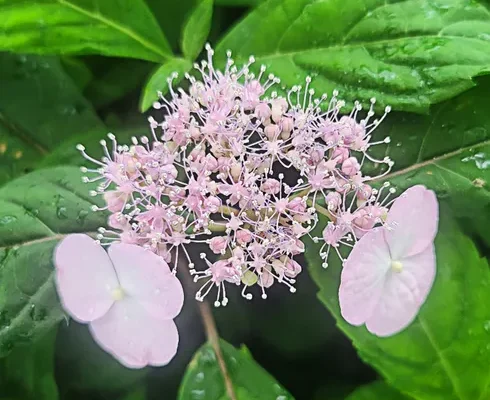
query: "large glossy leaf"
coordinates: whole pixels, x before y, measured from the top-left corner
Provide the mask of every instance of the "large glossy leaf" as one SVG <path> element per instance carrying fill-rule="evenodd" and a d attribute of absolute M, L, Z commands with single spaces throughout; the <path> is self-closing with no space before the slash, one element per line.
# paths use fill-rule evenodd
<path fill-rule="evenodd" d="M 153 61 L 163 61 L 172 54 L 165 37 L 144 0 L 37 0 L 33 1 L 3 0 L 0 3 L 0 50 L 48 54 L 58 53 L 85 54 L 97 54 L 138 58 Z"/>
<path fill-rule="evenodd" d="M 71 136 L 95 129 L 104 129 L 103 124 L 96 115 L 92 107 L 82 96 L 73 81 L 66 75 L 57 58 L 35 56 L 15 55 L 0 53 L 0 85 L 2 92 L 0 99 L 0 185 L 14 177 L 29 171 L 48 153 L 60 143 Z"/>
<path fill-rule="evenodd" d="M 270 0 L 259 6 L 234 28 L 219 44 L 217 54 L 223 56 L 226 49 L 232 49 L 240 60 L 254 54 L 259 64 L 269 65 L 270 71 L 281 77 L 282 83 L 289 87 L 303 82 L 306 75 L 315 75 L 314 84 L 318 92 L 331 92 L 336 88 L 346 100 L 377 98 L 380 105 L 390 105 L 396 109 L 423 112 L 427 111 L 429 105 L 450 98 L 474 85 L 472 77 L 490 71 L 490 14 L 483 4 L 466 0 L 397 0 L 389 2 L 382 0 Z"/>
<path fill-rule="evenodd" d="M 0 389 L 4 395 L 17 396 L 25 400 L 57 400 L 59 396 L 54 374 L 54 365 L 55 361 L 54 348 L 56 336 L 56 329 L 54 329 L 38 341 L 33 344 L 19 348 L 14 351 L 7 357 L 0 361 Z"/>
<path fill-rule="evenodd" d="M 257 5 L 266 1 L 267 0 L 215 0 L 216 5 L 229 6 L 253 6 Z"/>
<path fill-rule="evenodd" d="M 282 400 L 293 399 L 291 395 L 254 361 L 248 350 L 244 347 L 238 350 L 222 340 L 219 343 L 225 364 L 229 375 L 224 378 L 218 363 L 217 355 L 210 344 L 205 344 L 198 351 L 189 365 L 182 382 L 179 394 L 179 400 L 190 400 L 196 398 L 196 393 L 200 400 L 222 400 L 229 399 L 225 385 L 225 378 L 231 382 L 236 400 L 265 399 L 271 399 Z"/>
<path fill-rule="evenodd" d="M 415 321 L 407 329 L 389 338 L 379 338 L 371 334 L 363 327 L 353 327 L 343 320 L 340 314 L 338 299 L 338 290 L 340 279 L 341 263 L 333 258 L 327 270 L 322 268 L 318 245 L 308 241 L 306 254 L 310 272 L 320 289 L 319 298 L 337 319 L 338 326 L 351 338 L 361 357 L 379 371 L 390 385 L 404 393 L 423 400 L 484 400 L 490 397 L 489 385 L 490 379 L 490 309 L 487 305 L 490 301 L 490 269 L 487 261 L 481 258 L 471 240 L 465 236 L 451 223 L 447 208 L 442 208 L 439 233 L 436 239 L 437 274 L 433 288 Z M 318 226 L 324 226 L 326 221 L 322 219 Z"/>
<path fill-rule="evenodd" d="M 63 318 L 53 281 L 53 250 L 59 240 L 66 235 L 75 232 L 93 232 L 106 221 L 104 213 L 94 213 L 89 209 L 96 199 L 88 196 L 89 185 L 81 182 L 81 174 L 76 167 L 60 167 L 34 172 L 10 182 L 0 189 L 0 357 L 7 355 L 15 346 L 36 340 Z"/>
<path fill-rule="evenodd" d="M 200 0 L 189 16 L 184 27 L 182 35 L 182 42 L 181 47 L 186 58 L 192 61 L 199 55 L 210 32 L 213 9 L 213 0 Z"/>
<path fill-rule="evenodd" d="M 410 398 L 406 396 L 401 394 L 390 386 L 383 382 L 379 381 L 364 386 L 358 389 L 348 396 L 345 400 L 410 400 Z"/>
<path fill-rule="evenodd" d="M 373 154 L 383 157 L 388 154 L 395 162 L 394 172 L 384 178 L 396 186 L 400 192 L 415 184 L 423 184 L 436 191 L 440 197 L 446 199 L 455 209 L 459 217 L 463 216 L 490 221 L 490 195 L 489 191 L 490 173 L 490 120 L 485 100 L 490 89 L 490 80 L 485 79 L 475 88 L 445 103 L 435 106 L 429 116 L 421 116 L 398 113 L 394 113 L 388 121 L 380 127 L 379 137 L 389 133 L 392 143 L 374 148 Z M 370 170 L 371 174 L 375 175 L 375 170 Z"/>

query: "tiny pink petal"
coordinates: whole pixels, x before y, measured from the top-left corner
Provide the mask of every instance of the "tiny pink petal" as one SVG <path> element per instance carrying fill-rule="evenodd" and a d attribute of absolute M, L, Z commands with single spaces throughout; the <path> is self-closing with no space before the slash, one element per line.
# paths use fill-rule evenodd
<path fill-rule="evenodd" d="M 438 227 L 438 203 L 434 192 L 421 185 L 417 185 L 408 189 L 395 200 L 388 214 L 386 222 L 388 226 L 394 228 L 389 230 L 385 230 L 385 236 L 389 246 L 393 259 L 397 259 L 416 254 L 425 250 L 433 241 L 436 235 Z"/>
<path fill-rule="evenodd" d="M 351 324 L 356 326 L 361 325 L 367 321 L 372 315 L 378 302 L 383 295 L 383 291 L 386 275 L 390 268 L 391 262 L 389 250 L 384 237 L 383 229 L 379 228 L 371 231 L 366 234 L 356 243 L 343 268 L 341 276 L 341 282 L 339 290 L 339 298 L 341 313 L 344 319 Z"/>
<path fill-rule="evenodd" d="M 127 297 L 116 302 L 106 315 L 90 323 L 90 330 L 94 338 L 103 349 L 111 354 L 122 364 L 129 368 L 142 368 L 148 365 L 155 366 L 167 365 L 177 352 L 179 337 L 175 323 L 171 320 L 163 320 L 155 318 L 147 312 L 143 306 L 133 299 Z"/>
<path fill-rule="evenodd" d="M 430 245 L 426 250 L 413 256 L 399 260 L 403 268 L 401 272 L 390 270 L 387 275 L 384 285 L 383 293 L 371 316 L 367 319 L 366 324 L 367 329 L 372 333 L 381 337 L 393 335 L 403 330 L 413 321 L 422 305 L 425 301 L 434 281 L 436 271 L 434 246 Z"/>
<path fill-rule="evenodd" d="M 76 320 L 80 322 L 87 322 L 95 320 L 105 314 L 114 302 L 110 292 L 119 286 L 118 280 L 112 264 L 110 258 L 101 246 L 88 236 L 83 234 L 73 234 L 68 236 L 59 243 L 55 251 L 54 261 L 56 268 L 56 283 L 59 296 L 64 309 Z"/>
<path fill-rule="evenodd" d="M 179 313 L 183 305 L 184 298 L 184 294 L 182 286 L 178 279 L 171 273 L 167 263 L 159 256 L 137 245 L 125 244 L 120 243 L 111 245 L 108 251 L 109 256 L 113 263 L 121 286 L 126 295 L 137 301 L 155 318 L 164 320 L 176 317 Z"/>

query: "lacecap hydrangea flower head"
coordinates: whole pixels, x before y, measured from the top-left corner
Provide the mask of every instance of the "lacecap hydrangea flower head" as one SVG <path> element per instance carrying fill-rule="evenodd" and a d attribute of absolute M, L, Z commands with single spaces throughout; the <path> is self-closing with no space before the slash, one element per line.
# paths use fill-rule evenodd
<path fill-rule="evenodd" d="M 294 257 L 306 251 L 302 239 L 308 237 L 322 244 L 321 255 L 327 268 L 329 255 L 342 257 L 338 247 L 344 245 L 355 249 L 379 231 L 393 229 L 389 209 L 394 191 L 385 184 L 379 190 L 372 186 L 373 181 L 389 173 L 393 163 L 388 157 L 378 160 L 368 153 L 372 146 L 390 142 L 388 138 L 378 141 L 372 140 L 372 133 L 389 111 L 378 119 L 374 119 L 373 100 L 361 119 L 362 107 L 358 102 L 346 113 L 336 91 L 330 99 L 326 94 L 316 98 L 308 76 L 304 86 L 293 86 L 283 98 L 274 90 L 281 81 L 262 66 L 257 75 L 250 71 L 253 57 L 240 68 L 235 66 L 229 52 L 223 72 L 213 66 L 213 50 L 207 45 L 208 60 L 194 66 L 201 79 L 186 74 L 190 90 L 173 89 L 172 77 L 168 80 L 169 95 L 154 103 L 157 117 L 149 117 L 151 137 L 133 138 L 131 144 L 118 144 L 114 135 L 109 134 L 109 144 L 102 139 L 105 156 L 101 161 L 90 158 L 82 145 L 77 146 L 84 157 L 96 165 L 93 169 L 83 168 L 85 182 L 98 182 L 91 195 L 104 197 L 105 207 L 94 207 L 94 211 L 109 211 L 108 228 L 100 228 L 93 251 L 102 259 L 101 245 L 107 247 L 117 280 L 102 286 L 96 273 L 99 265 L 84 266 L 97 260 L 80 257 L 71 267 L 78 273 L 58 280 L 58 289 L 66 310 L 81 322 L 88 322 L 97 341 L 120 360 L 127 356 L 138 360 L 123 363 L 135 366 L 146 364 L 161 365 L 163 359 L 152 350 L 160 343 L 145 335 L 138 339 L 150 341 L 133 353 L 124 355 L 109 339 L 128 327 L 118 320 L 128 315 L 123 312 L 111 312 L 112 308 L 120 308 L 119 292 L 130 303 L 133 296 L 126 286 L 154 278 L 157 267 L 149 271 L 145 259 L 159 260 L 162 269 L 176 280 L 175 273 L 183 265 L 201 286 L 194 297 L 200 302 L 214 291 L 214 306 L 227 305 L 229 287 L 240 286 L 243 298 L 251 300 L 255 286 L 263 299 L 267 298 L 267 289 L 276 283 L 285 284 L 293 294 L 295 281 L 303 269 Z M 98 286 L 108 296 L 100 314 L 79 318 L 70 297 L 70 285 L 86 274 L 91 276 L 80 280 L 86 286 Z M 149 296 L 153 312 L 151 317 L 166 321 L 176 316 L 180 306 L 165 314 L 156 304 L 162 299 L 167 304 L 181 305 L 180 296 L 174 301 L 176 283 L 161 287 L 159 296 Z M 122 249 L 135 256 L 128 257 L 137 273 L 114 288 L 120 273 L 112 254 Z M 99 318 L 110 318 L 117 322 L 114 329 L 103 340 L 94 328 Z M 376 177 L 364 175 L 362 169 L 367 162 L 384 165 L 383 172 Z M 329 218 L 321 237 L 311 237 L 310 233 L 319 222 L 319 211 Z M 64 270 L 70 261 L 62 256 L 68 238 L 60 244 L 55 260 L 58 269 Z M 198 255 L 204 268 L 196 268 L 195 243 L 205 244 L 207 250 Z M 82 246 L 69 246 L 70 257 L 77 258 L 83 251 Z M 133 298 L 138 303 L 142 291 Z M 403 229 L 403 220 L 397 229 Z"/>

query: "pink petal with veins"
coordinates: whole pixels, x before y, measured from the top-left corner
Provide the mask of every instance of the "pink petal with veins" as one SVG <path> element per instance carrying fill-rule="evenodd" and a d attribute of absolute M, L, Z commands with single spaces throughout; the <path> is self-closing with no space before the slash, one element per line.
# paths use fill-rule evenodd
<path fill-rule="evenodd" d="M 421 185 L 417 185 L 408 189 L 395 200 L 388 214 L 386 222 L 388 226 L 394 228 L 385 232 L 385 237 L 388 243 L 393 259 L 397 259 L 416 254 L 425 250 L 433 241 L 436 235 L 438 227 L 438 205 L 436 197 L 433 191 L 427 189 Z"/>
<path fill-rule="evenodd" d="M 59 243 L 55 251 L 54 263 L 56 268 L 56 282 L 59 296 L 64 309 L 76 320 L 80 322 L 87 322 L 95 320 L 105 314 L 114 302 L 110 292 L 118 287 L 119 283 L 110 258 L 100 245 L 87 235 L 81 234 L 74 234 L 68 236 Z"/>
<path fill-rule="evenodd" d="M 177 352 L 179 337 L 175 323 L 171 320 L 162 321 L 153 317 L 137 302 L 128 297 L 115 303 L 108 313 L 101 318 L 90 323 L 90 330 L 94 338 L 103 349 L 111 354 L 121 363 L 129 368 L 141 368 L 148 365 L 161 366 L 168 364 Z"/>

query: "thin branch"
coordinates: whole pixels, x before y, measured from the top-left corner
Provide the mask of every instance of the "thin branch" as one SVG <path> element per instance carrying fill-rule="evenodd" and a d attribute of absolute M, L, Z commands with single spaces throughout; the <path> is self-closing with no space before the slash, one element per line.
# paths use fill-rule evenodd
<path fill-rule="evenodd" d="M 217 359 L 219 367 L 223 376 L 224 381 L 228 397 L 232 400 L 237 400 L 229 373 L 226 366 L 219 342 L 219 336 L 209 303 L 207 301 L 203 301 L 198 304 L 204 327 L 205 327 L 206 335 L 208 340 L 216 354 Z"/>
<path fill-rule="evenodd" d="M 196 301 L 202 319 L 207 339 L 215 352 L 219 367 L 224 381 L 227 394 L 230 400 L 237 400 L 237 398 L 233 388 L 232 381 L 227 368 L 219 342 L 219 336 L 209 303 L 207 301 L 199 302 Z M 194 288 L 195 284 L 188 270 L 181 275 L 183 282 L 190 287 Z"/>
<path fill-rule="evenodd" d="M 408 167 L 394 172 L 386 175 L 379 179 L 373 179 L 373 181 L 384 181 L 404 174 L 418 169 L 426 166 L 434 164 L 438 162 L 458 155 L 468 150 L 477 149 L 486 145 L 490 145 L 490 140 L 487 140 L 480 143 L 461 148 L 451 152 L 433 158 L 419 163 L 414 164 Z"/>

